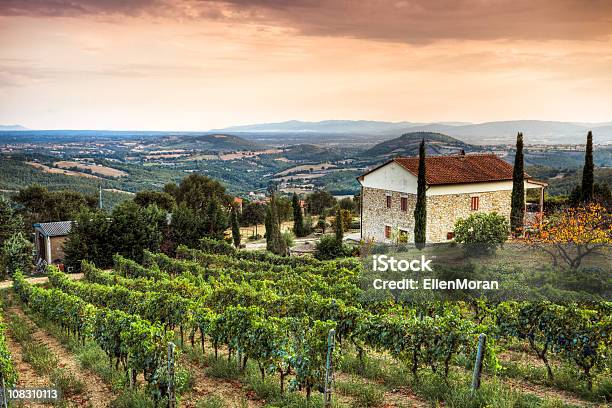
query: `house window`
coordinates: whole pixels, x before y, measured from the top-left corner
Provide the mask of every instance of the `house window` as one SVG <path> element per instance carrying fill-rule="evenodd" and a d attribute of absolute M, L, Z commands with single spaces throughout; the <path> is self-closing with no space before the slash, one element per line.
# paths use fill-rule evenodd
<path fill-rule="evenodd" d="M 391 237 L 391 226 L 385 226 L 384 233 L 384 235 L 386 239 L 390 239 Z"/>
<path fill-rule="evenodd" d="M 406 212 L 407 210 L 408 205 L 408 201 L 407 197 L 401 197 L 401 211 Z"/>
<path fill-rule="evenodd" d="M 386 206 L 387 208 L 391 208 L 392 203 L 392 199 L 391 195 L 387 194 L 389 195 L 386 195 Z"/>
<path fill-rule="evenodd" d="M 398 240 L 400 243 L 407 243 L 408 241 L 408 232 L 409 231 L 400 229 L 399 231 L 399 235 Z"/>
<path fill-rule="evenodd" d="M 454 239 L 455 235 L 455 233 L 453 232 L 447 232 L 447 240 L 451 240 Z"/>
<path fill-rule="evenodd" d="M 471 210 L 474 211 L 478 210 L 479 208 L 479 197 L 477 196 L 473 196 L 475 197 L 471 197 Z"/>

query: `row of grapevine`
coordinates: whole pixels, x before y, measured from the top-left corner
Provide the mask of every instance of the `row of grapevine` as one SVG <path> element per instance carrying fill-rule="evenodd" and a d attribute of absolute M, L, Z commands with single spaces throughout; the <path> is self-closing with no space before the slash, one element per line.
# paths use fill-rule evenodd
<path fill-rule="evenodd" d="M 149 389 L 157 399 L 163 397 L 167 391 L 167 385 L 163 374 L 166 360 L 167 343 L 172 340 L 172 334 L 167 332 L 161 325 L 149 322 L 139 316 L 110 308 L 99 308 L 77 296 L 63 292 L 57 289 L 46 289 L 28 283 L 20 272 L 15 272 L 13 288 L 24 303 L 47 320 L 61 326 L 80 340 L 92 339 L 104 350 L 109 359 L 109 364 L 117 368 L 122 367 L 134 381 L 138 373 L 142 373 Z"/>
<path fill-rule="evenodd" d="M 499 304 L 496 309 L 496 325 L 500 335 L 509 336 L 527 340 L 532 350 L 542 361 L 546 366 L 549 378 L 553 380 L 553 374 L 549 360 L 551 354 L 558 354 L 569 362 L 575 364 L 582 371 L 587 383 L 588 388 L 592 389 L 592 375 L 595 369 L 608 374 L 612 367 L 612 303 L 608 302 L 600 304 L 594 307 L 580 307 L 576 305 L 563 306 L 546 302 L 514 302 L 510 301 Z"/>
<path fill-rule="evenodd" d="M 218 355 L 218 348 L 223 345 L 228 347 L 230 356 L 236 356 L 238 365 L 244 366 L 249 358 L 256 361 L 262 373 L 277 372 L 281 373 L 281 389 L 285 389 L 285 378 L 291 374 L 295 374 L 296 384 L 303 387 L 308 393 L 323 381 L 325 342 L 327 332 L 336 326 L 335 322 L 312 320 L 304 316 L 300 319 L 289 317 L 268 317 L 266 311 L 260 307 L 228 306 L 220 314 L 194 301 L 180 298 L 184 307 L 180 309 L 173 309 L 173 304 L 163 304 L 162 299 L 166 300 L 179 297 L 170 293 L 139 292 L 116 286 L 108 286 L 91 283 L 75 282 L 53 267 L 49 267 L 49 277 L 51 284 L 65 296 L 78 299 L 82 302 L 89 301 L 112 305 L 119 308 L 124 307 L 136 314 L 142 313 L 155 318 L 171 329 L 173 324 L 166 319 L 164 310 L 178 312 L 172 313 L 174 317 L 189 316 L 185 319 L 193 323 L 191 334 L 192 339 L 195 330 L 199 330 L 202 340 L 209 338 L 215 349 L 215 354 Z M 116 332 L 122 333 L 127 327 L 118 321 L 112 331 L 104 325 L 94 332 L 102 339 L 107 332 L 107 337 L 112 340 L 116 337 Z M 121 362 L 125 361 L 125 356 L 120 353 L 115 357 Z M 123 278 L 121 282 L 126 283 L 127 278 Z"/>
<path fill-rule="evenodd" d="M 550 305 L 551 310 L 556 309 L 557 318 L 551 320 L 547 313 L 533 313 L 528 310 L 543 306 L 540 302 L 533 304 L 526 302 L 512 306 L 512 302 L 504 302 L 496 306 L 478 305 L 437 303 L 420 307 L 418 311 L 413 308 L 385 309 L 376 314 L 368 313 L 360 305 L 345 304 L 340 296 L 317 296 L 317 290 L 310 291 L 310 285 L 316 286 L 316 279 L 308 273 L 296 279 L 292 276 L 278 279 L 272 282 L 253 280 L 253 284 L 243 281 L 236 282 L 227 276 L 209 277 L 207 285 L 211 286 L 213 291 L 200 299 L 203 306 L 221 312 L 235 305 L 259 307 L 266 311 L 267 315 L 282 318 L 304 318 L 334 321 L 337 325 L 337 333 L 340 340 L 347 338 L 356 345 L 361 354 L 365 347 L 387 351 L 410 364 L 416 376 L 417 367 L 428 366 L 434 371 L 441 370 L 446 374 L 450 363 L 457 354 L 472 355 L 477 333 L 482 332 L 499 337 L 515 337 L 528 340 L 535 353 L 550 367 L 546 357 L 551 354 L 557 354 L 575 364 L 584 374 L 590 388 L 593 371 L 605 372 L 609 369 L 610 333 L 609 308 L 594 313 L 585 307 Z M 505 309 L 516 310 L 515 318 L 504 317 Z M 582 322 L 578 328 L 572 327 L 572 320 Z M 163 283 L 165 290 L 175 291 L 167 283 Z M 210 259 L 222 257 L 218 255 L 210 255 Z M 328 290 L 335 291 L 334 286 L 328 286 Z M 131 285 L 127 280 L 119 284 Z M 489 358 L 494 364 L 494 355 Z"/>
<path fill-rule="evenodd" d="M 339 278 L 334 283 L 331 277 L 325 278 L 317 273 L 320 271 L 294 270 L 288 268 L 281 273 L 263 269 L 260 265 L 254 266 L 246 271 L 239 269 L 214 269 L 200 266 L 189 261 L 172 259 L 163 254 L 154 254 L 149 252 L 144 254 L 150 273 L 146 268 L 120 256 L 115 256 L 115 269 L 119 275 L 132 278 L 146 278 L 157 281 L 163 281 L 180 279 L 181 284 L 187 288 L 191 284 L 204 288 L 208 282 L 217 289 L 226 286 L 229 282 L 247 287 L 252 287 L 256 290 L 269 290 L 280 296 L 295 294 L 309 295 L 316 294 L 326 297 L 341 299 L 352 304 L 356 303 L 361 291 L 352 281 L 353 277 Z M 139 282 L 131 282 L 129 287 L 139 290 L 159 290 L 151 288 L 150 283 L 143 280 Z M 86 273 L 92 269 L 85 262 L 81 269 Z M 99 281 L 96 276 L 95 282 L 101 283 L 111 283 L 110 279 L 105 278 L 103 282 Z M 221 256 L 205 254 L 205 256 L 215 259 Z M 188 296 L 198 295 L 197 291 L 192 291 Z"/>
<path fill-rule="evenodd" d="M 143 277 L 135 278 L 125 277 L 116 273 L 107 272 L 97 268 L 91 263 L 87 261 L 82 261 L 81 270 L 86 281 L 106 285 L 120 285 L 132 290 L 146 292 L 166 291 L 174 293 L 184 297 L 200 297 L 208 295 L 212 289 L 202 279 L 186 274 L 173 278 L 169 275 L 158 275 L 154 278 Z"/>
<path fill-rule="evenodd" d="M 0 313 L 0 388 L 15 386 L 17 379 L 17 374 L 11 354 L 7 344 L 5 331 L 6 326 Z"/>
<path fill-rule="evenodd" d="M 235 271 L 240 275 L 250 276 L 254 279 L 268 279 L 272 280 L 280 276 L 287 274 L 296 274 L 307 273 L 320 276 L 327 279 L 331 283 L 338 281 L 349 280 L 356 284 L 361 268 L 360 264 L 354 265 L 355 261 L 348 263 L 340 261 L 320 261 L 315 265 L 301 265 L 293 266 L 289 264 L 273 263 L 259 260 L 236 258 L 232 256 L 228 255 L 209 253 L 201 250 L 190 248 L 182 245 L 177 248 L 177 255 L 178 259 L 195 261 L 206 269 L 215 270 L 226 270 Z"/>
<path fill-rule="evenodd" d="M 554 378 L 549 359 L 551 353 L 561 357 L 581 370 L 586 380 L 588 388 L 592 387 L 593 370 L 609 374 L 612 349 L 612 302 L 579 305 L 575 304 L 561 305 L 544 302 L 502 302 L 496 305 L 488 305 L 481 299 L 468 306 L 473 316 L 461 314 L 454 320 L 453 327 L 473 321 L 481 323 L 486 321 L 489 325 L 481 324 L 479 330 L 485 331 L 498 337 L 512 337 L 527 340 L 532 350 L 543 362 L 547 368 L 549 378 Z M 377 321 L 374 326 L 379 328 L 375 330 L 364 329 L 353 338 L 366 337 L 370 333 L 377 337 L 377 332 L 392 333 L 393 329 L 379 323 L 389 319 L 385 310 L 374 316 L 369 316 L 361 322 Z M 450 304 L 443 302 L 433 306 L 433 312 L 431 305 L 418 305 L 420 316 L 435 316 L 448 314 L 443 310 L 461 303 Z M 224 254 L 237 260 L 253 259 L 269 262 L 268 255 L 261 255 L 235 250 Z M 401 346 L 388 344 L 382 348 L 380 342 L 386 342 L 378 338 L 371 338 L 369 343 L 375 347 L 390 350 L 404 350 L 406 343 L 404 337 Z M 213 257 L 204 255 L 193 249 L 182 249 L 184 255 L 207 262 L 217 262 Z M 447 331 L 450 338 L 474 331 L 468 328 L 467 330 Z M 293 258 L 277 257 L 273 263 L 281 266 L 284 260 L 289 263 Z M 199 247 L 206 252 L 212 252 L 210 243 L 201 242 Z M 421 317 L 416 320 L 422 325 L 427 325 L 427 320 Z M 419 343 L 418 339 L 410 342 L 413 350 Z M 448 345 L 454 348 L 452 340 Z M 420 328 L 422 333 L 429 331 Z M 424 355 L 425 360 L 431 359 Z"/>
<path fill-rule="evenodd" d="M 261 250 L 257 251 L 240 250 L 225 242 L 213 240 L 208 238 L 202 238 L 199 242 L 199 249 L 204 252 L 212 254 L 222 254 L 237 259 L 256 261 L 276 265 L 288 266 L 293 268 L 303 266 L 318 267 L 328 265 L 330 261 L 323 261 L 310 257 L 287 257 L 276 255 L 270 252 Z M 331 261 L 332 264 L 339 268 L 355 269 L 359 267 L 359 261 L 353 258 L 338 259 L 340 260 Z"/>
<path fill-rule="evenodd" d="M 140 292 L 118 285 L 109 286 L 95 283 L 89 283 L 74 281 L 54 266 L 49 266 L 48 271 L 49 281 L 52 286 L 64 292 L 75 296 L 97 306 L 123 311 L 132 315 L 137 315 L 150 321 L 160 323 L 167 329 L 172 330 L 177 327 L 181 327 L 181 332 L 192 320 L 193 300 L 168 291 L 154 292 Z"/>
<path fill-rule="evenodd" d="M 450 309 L 442 316 L 419 318 L 408 310 L 396 309 L 399 318 L 379 318 L 353 306 L 347 306 L 342 301 L 323 297 L 316 294 L 307 297 L 298 295 L 278 296 L 271 292 L 257 291 L 243 283 L 239 284 L 230 280 L 221 281 L 211 278 L 212 293 L 208 299 L 202 299 L 198 306 L 192 302 L 192 309 L 186 313 L 191 315 L 202 335 L 209 335 L 213 344 L 224 343 L 211 329 L 211 317 L 211 312 L 224 313 L 238 305 L 256 308 L 265 312 L 267 316 L 275 316 L 280 319 L 288 318 L 335 322 L 338 339 L 347 338 L 362 350 L 364 346 L 388 351 L 402 359 L 411 361 L 416 376 L 416 368 L 420 366 L 430 366 L 435 372 L 439 365 L 443 366 L 446 375 L 453 357 L 459 353 L 470 354 L 475 343 L 474 339 L 481 328 L 464 319 L 460 313 Z M 398 327 L 397 322 L 401 322 L 401 335 L 393 339 L 376 336 L 375 333 L 388 333 Z M 65 276 L 63 288 L 68 290 L 83 284 L 71 281 Z M 127 278 L 121 278 L 121 283 L 133 286 Z M 103 299 L 99 293 L 98 298 Z"/>

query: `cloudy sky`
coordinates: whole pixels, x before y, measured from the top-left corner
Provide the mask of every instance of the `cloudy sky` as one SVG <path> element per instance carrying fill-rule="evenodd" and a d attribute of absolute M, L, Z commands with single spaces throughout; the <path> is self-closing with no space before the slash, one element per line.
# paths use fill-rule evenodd
<path fill-rule="evenodd" d="M 31 128 L 200 130 L 239 124 L 288 120 L 359 119 L 401 121 L 473 121 L 532 119 L 595 122 L 612 121 L 612 1 L 606 0 L 195 0 L 0 0 L 0 124 L 20 124 Z"/>

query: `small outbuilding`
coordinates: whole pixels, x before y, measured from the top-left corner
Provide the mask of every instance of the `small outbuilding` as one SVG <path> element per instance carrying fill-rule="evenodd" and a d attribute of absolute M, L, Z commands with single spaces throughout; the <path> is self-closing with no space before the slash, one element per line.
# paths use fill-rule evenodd
<path fill-rule="evenodd" d="M 33 225 L 35 232 L 35 241 L 37 257 L 36 262 L 44 261 L 48 263 L 62 263 L 64 256 L 64 243 L 66 240 L 71 229 L 72 221 L 62 221 L 58 222 L 37 223 Z"/>

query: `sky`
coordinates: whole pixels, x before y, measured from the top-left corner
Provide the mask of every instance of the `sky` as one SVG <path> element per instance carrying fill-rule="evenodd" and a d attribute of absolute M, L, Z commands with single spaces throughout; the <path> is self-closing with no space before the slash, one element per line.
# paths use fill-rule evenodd
<path fill-rule="evenodd" d="M 234 125 L 292 120 L 352 119 L 419 122 L 456 121 L 477 122 L 526 119 L 596 122 L 612 121 L 612 0 L 595 0 L 213 0 L 0 0 L 0 125 L 18 124 L 34 129 L 204 130 Z"/>

